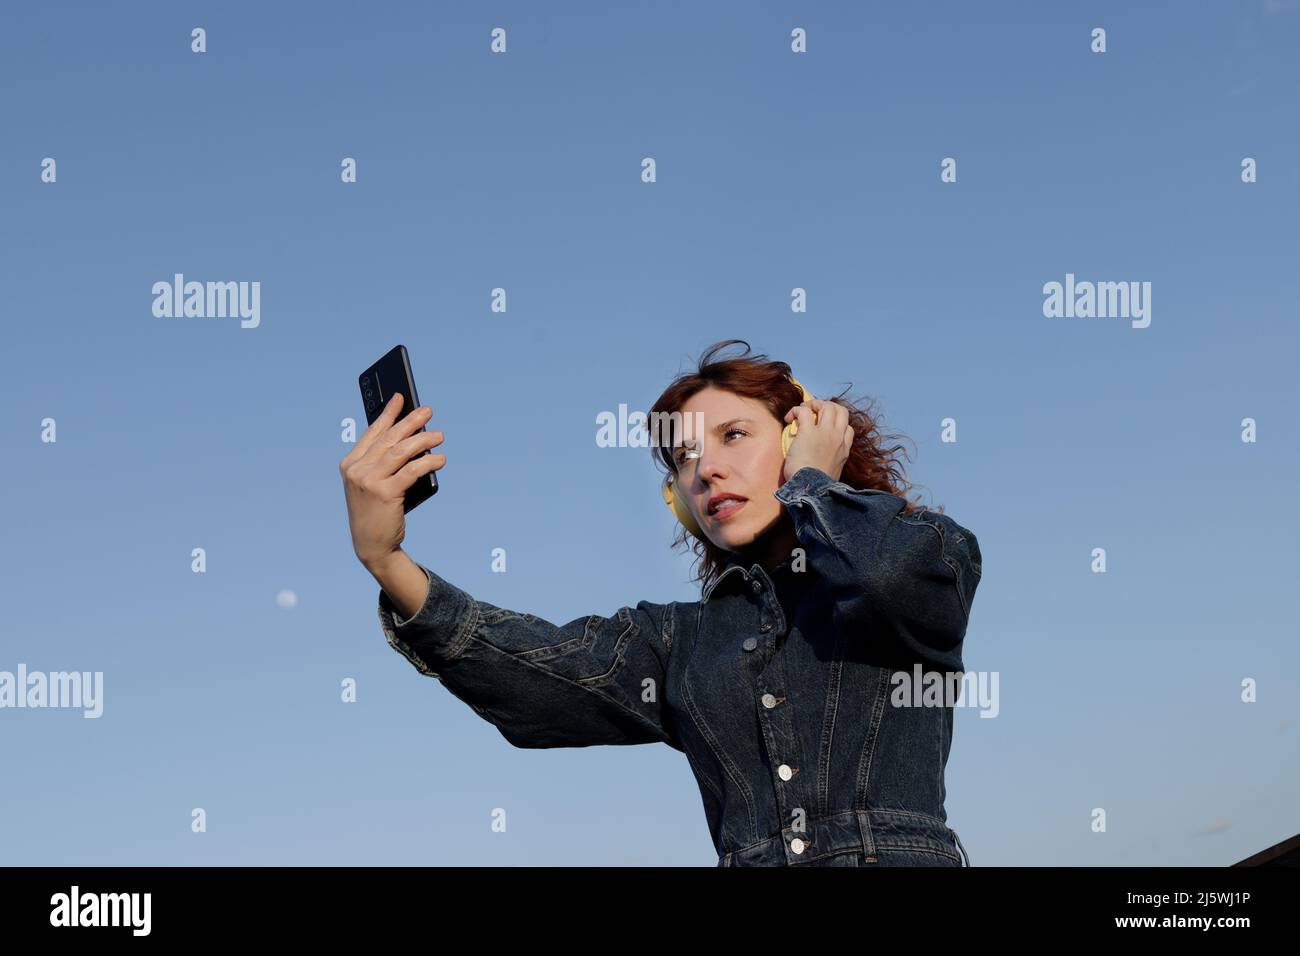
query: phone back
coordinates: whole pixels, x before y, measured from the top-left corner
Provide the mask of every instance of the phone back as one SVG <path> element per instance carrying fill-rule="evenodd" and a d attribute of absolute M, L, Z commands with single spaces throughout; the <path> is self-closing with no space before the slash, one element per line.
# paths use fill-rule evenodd
<path fill-rule="evenodd" d="M 397 421 L 403 419 L 420 405 L 408 354 L 404 345 L 399 344 L 363 372 L 358 379 L 368 426 L 382 413 L 392 394 L 400 392 L 403 396 L 402 410 Z M 437 472 L 429 472 L 414 483 L 405 493 L 404 514 L 438 492 Z M 431 448 L 417 454 L 432 454 Z"/>

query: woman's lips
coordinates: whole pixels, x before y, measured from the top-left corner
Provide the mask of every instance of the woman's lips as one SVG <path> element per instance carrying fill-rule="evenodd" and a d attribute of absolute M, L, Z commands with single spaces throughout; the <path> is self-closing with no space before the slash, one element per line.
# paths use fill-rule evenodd
<path fill-rule="evenodd" d="M 747 502 L 746 500 L 730 499 L 724 502 L 711 516 L 715 521 L 721 521 L 733 515 L 743 508 Z"/>

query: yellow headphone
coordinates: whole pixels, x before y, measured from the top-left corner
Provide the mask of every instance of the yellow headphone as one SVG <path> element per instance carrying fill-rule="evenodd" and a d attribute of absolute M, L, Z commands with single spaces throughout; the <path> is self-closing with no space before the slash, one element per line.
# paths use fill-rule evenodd
<path fill-rule="evenodd" d="M 670 475 L 665 481 L 661 490 L 663 499 L 683 526 L 694 536 L 703 540 L 707 540 L 684 500 L 677 497 L 675 493 L 674 476 Z M 797 432 L 797 421 L 791 421 L 784 429 L 781 437 L 783 458 L 787 455 L 790 446 Z M 804 402 L 812 401 L 813 397 L 801 383 L 791 375 L 788 379 L 800 389 Z"/>

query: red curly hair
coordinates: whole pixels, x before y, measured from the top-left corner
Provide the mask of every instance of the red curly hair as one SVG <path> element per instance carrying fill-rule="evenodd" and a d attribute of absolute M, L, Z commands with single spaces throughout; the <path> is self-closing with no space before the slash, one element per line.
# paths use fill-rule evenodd
<path fill-rule="evenodd" d="M 711 345 L 698 360 L 697 370 L 679 375 L 663 392 L 651 409 L 651 421 L 658 412 L 671 426 L 675 420 L 665 417 L 679 410 L 695 393 L 710 386 L 763 402 L 777 421 L 784 427 L 784 414 L 804 399 L 797 386 L 790 381 L 791 368 L 786 362 L 771 360 L 764 354 L 750 355 L 749 343 L 740 339 L 729 339 Z M 881 433 L 879 420 L 870 410 L 875 404 L 870 401 L 865 409 L 843 398 L 848 389 L 829 400 L 846 407 L 856 437 L 838 480 L 853 488 L 885 491 L 905 499 L 905 513 L 925 510 L 923 505 L 907 499 L 906 491 L 919 486 L 907 480 L 896 454 L 903 446 L 896 444 L 886 447 L 885 441 L 907 436 Z M 697 539 L 679 524 L 671 546 L 692 545 L 697 558 L 696 577 L 704 590 L 723 570 L 732 554 L 709 541 Z M 677 473 L 672 453 L 675 436 L 670 436 L 652 447 L 652 456 L 666 477 Z M 734 344 L 745 345 L 745 351 L 734 357 L 714 360 L 717 352 Z"/>

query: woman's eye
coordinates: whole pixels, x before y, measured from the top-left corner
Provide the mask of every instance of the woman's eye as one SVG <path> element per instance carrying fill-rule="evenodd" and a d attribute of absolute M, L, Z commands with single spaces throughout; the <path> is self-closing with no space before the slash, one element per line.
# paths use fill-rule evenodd
<path fill-rule="evenodd" d="M 693 441 L 690 445 L 680 446 L 674 452 L 674 461 L 678 464 L 682 464 L 687 457 L 698 457 L 698 452 L 695 445 Z M 724 437 L 729 439 L 731 435 L 736 434 L 744 436 L 749 433 L 739 428 L 732 428 L 727 431 Z"/>

